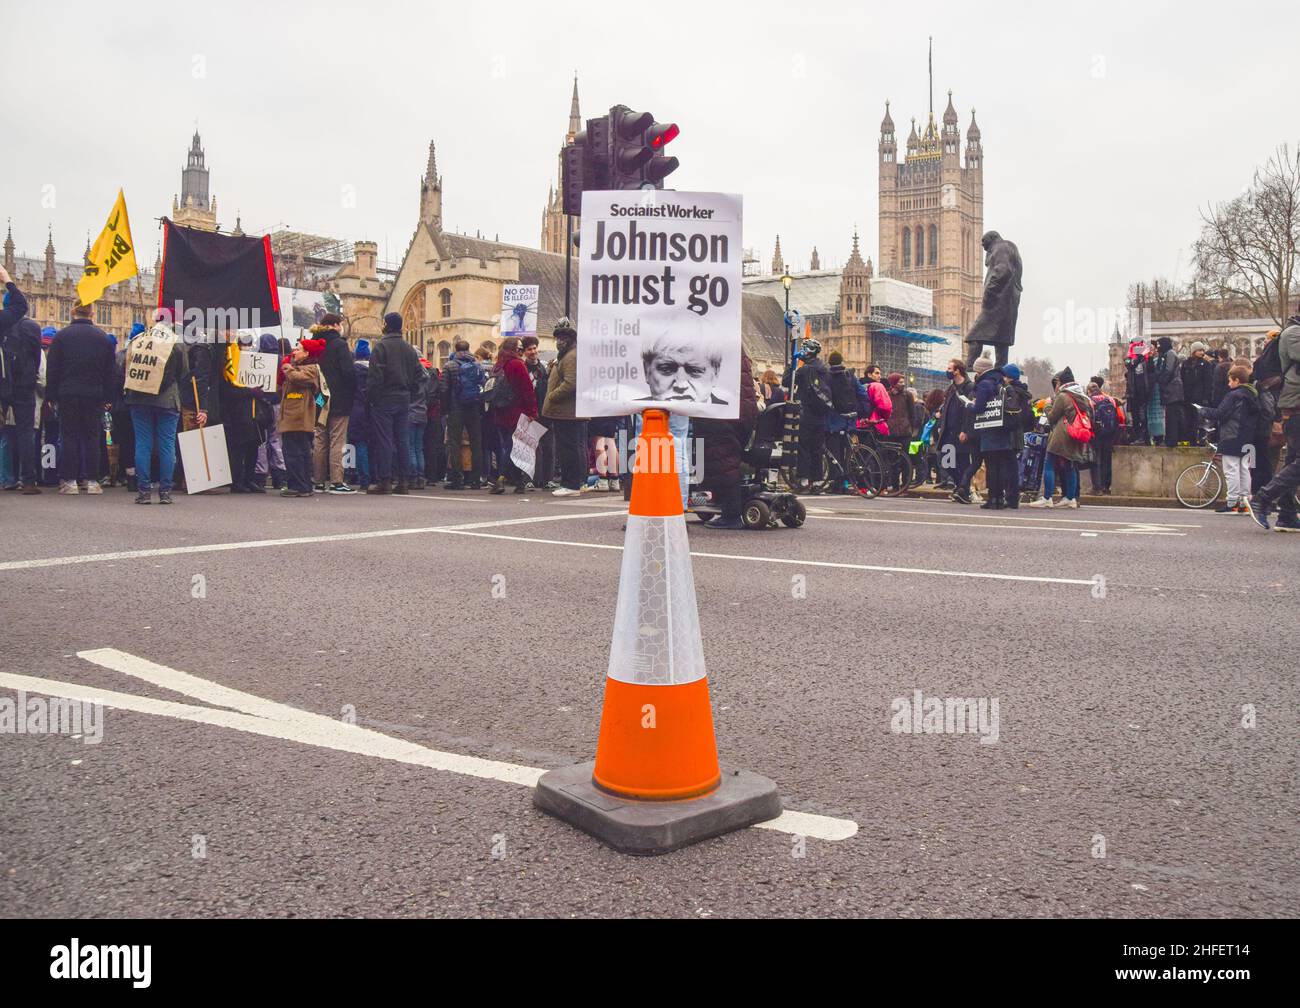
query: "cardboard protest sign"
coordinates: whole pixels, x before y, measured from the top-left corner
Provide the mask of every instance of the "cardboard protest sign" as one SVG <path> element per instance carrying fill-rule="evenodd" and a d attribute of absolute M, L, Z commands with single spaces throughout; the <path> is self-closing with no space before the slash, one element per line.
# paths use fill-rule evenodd
<path fill-rule="evenodd" d="M 181 459 L 184 469 L 187 493 L 194 494 L 216 487 L 228 485 L 232 482 L 223 425 L 219 424 L 180 433 L 178 437 Z"/>
<path fill-rule="evenodd" d="M 159 394 L 164 371 L 173 350 L 179 341 L 173 331 L 165 324 L 156 324 L 153 328 L 138 335 L 127 344 L 124 389 L 151 395 Z"/>
<path fill-rule="evenodd" d="M 536 453 L 540 439 L 548 431 L 544 425 L 521 414 L 513 435 L 510 459 L 513 464 L 527 474 L 531 479 L 534 475 L 536 464 Z"/>
<path fill-rule="evenodd" d="M 504 286 L 501 313 L 501 337 L 537 335 L 537 314 L 539 299 L 539 285 L 528 285 L 508 284 Z"/>
<path fill-rule="evenodd" d="M 579 288 L 576 410 L 578 416 L 620 415 L 660 407 L 691 416 L 738 418 L 739 412 L 741 321 L 742 198 L 738 195 L 641 190 L 583 193 Z"/>
<path fill-rule="evenodd" d="M 250 388 L 259 388 L 268 392 L 275 392 L 279 360 L 277 354 L 240 350 L 237 378 L 239 385 Z"/>

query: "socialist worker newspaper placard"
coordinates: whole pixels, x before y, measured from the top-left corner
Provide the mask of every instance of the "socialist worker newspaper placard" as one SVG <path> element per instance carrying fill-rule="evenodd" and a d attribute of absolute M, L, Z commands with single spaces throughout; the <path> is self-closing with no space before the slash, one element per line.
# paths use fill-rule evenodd
<path fill-rule="evenodd" d="M 737 419 L 740 383 L 741 319 L 742 200 L 739 195 L 646 190 L 583 193 L 577 331 L 577 415 L 582 416 L 623 415 L 652 407 L 694 416 Z"/>

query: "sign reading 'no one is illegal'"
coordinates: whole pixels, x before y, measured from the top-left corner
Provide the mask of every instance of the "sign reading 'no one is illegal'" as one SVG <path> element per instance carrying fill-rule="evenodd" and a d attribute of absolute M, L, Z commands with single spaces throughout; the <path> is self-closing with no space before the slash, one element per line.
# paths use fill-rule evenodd
<path fill-rule="evenodd" d="M 742 201 L 739 195 L 644 190 L 583 193 L 577 351 L 577 415 L 582 416 L 622 415 L 654 407 L 694 416 L 737 418 L 740 382 L 741 316 Z"/>

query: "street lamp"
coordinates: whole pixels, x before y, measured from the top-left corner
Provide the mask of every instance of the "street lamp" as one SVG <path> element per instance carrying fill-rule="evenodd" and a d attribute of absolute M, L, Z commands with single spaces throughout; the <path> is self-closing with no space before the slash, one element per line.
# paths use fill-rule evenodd
<path fill-rule="evenodd" d="M 781 278 L 781 283 L 785 291 L 784 320 L 787 330 L 787 339 L 785 349 L 784 364 L 790 376 L 790 384 L 786 392 L 793 388 L 793 364 L 792 349 L 794 336 L 793 329 L 790 319 L 790 292 L 793 282 L 793 278 L 787 270 Z"/>

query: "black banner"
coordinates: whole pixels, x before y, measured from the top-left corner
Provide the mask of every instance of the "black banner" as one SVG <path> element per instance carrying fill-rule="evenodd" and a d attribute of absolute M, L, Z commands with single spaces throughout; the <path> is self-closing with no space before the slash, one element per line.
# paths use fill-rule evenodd
<path fill-rule="evenodd" d="M 257 237 L 226 235 L 181 227 L 164 217 L 164 248 L 158 305 L 176 310 L 178 325 L 183 321 L 180 312 L 238 311 L 243 324 L 231 328 L 254 328 L 280 325 L 280 312 L 269 236 Z"/>

